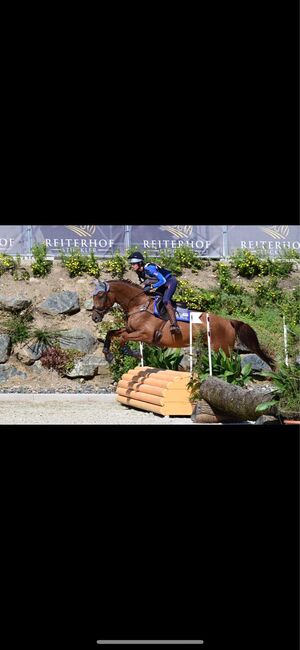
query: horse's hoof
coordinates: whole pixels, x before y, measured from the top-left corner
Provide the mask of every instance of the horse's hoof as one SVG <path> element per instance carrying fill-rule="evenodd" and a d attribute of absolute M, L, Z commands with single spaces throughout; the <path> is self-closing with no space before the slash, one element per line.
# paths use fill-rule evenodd
<path fill-rule="evenodd" d="M 111 364 L 112 360 L 113 362 L 113 358 L 114 358 L 112 353 L 111 352 L 107 352 L 105 353 L 104 354 L 105 358 L 108 363 Z"/>

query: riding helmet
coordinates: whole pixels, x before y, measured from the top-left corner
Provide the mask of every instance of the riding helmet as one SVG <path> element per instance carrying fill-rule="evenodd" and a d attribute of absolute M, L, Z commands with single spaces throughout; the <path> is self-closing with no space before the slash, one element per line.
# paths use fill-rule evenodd
<path fill-rule="evenodd" d="M 142 263 L 145 261 L 143 256 L 139 251 L 135 252 L 130 255 L 129 254 L 128 260 L 130 260 L 130 263 Z"/>

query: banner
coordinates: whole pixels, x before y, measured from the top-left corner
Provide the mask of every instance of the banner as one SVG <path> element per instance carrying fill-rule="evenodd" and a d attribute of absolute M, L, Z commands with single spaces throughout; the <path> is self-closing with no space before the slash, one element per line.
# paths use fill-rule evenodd
<path fill-rule="evenodd" d="M 83 254 L 90 254 L 92 250 L 96 256 L 109 257 L 119 249 L 122 254 L 124 251 L 124 225 L 64 225 L 42 225 L 40 226 L 32 226 L 32 243 L 40 243 L 45 241 L 47 246 L 47 254 L 53 256 L 59 256 L 61 252 L 69 254 L 74 250 L 78 250 Z"/>
<path fill-rule="evenodd" d="M 201 256 L 221 258 L 223 250 L 223 241 L 222 226 L 178 225 L 166 225 L 156 226 L 146 225 L 144 226 L 131 226 L 130 239 L 131 245 L 142 252 L 147 250 L 156 253 L 162 250 L 172 250 L 185 245 L 191 247 Z"/>
<path fill-rule="evenodd" d="M 0 253 L 4 253 L 14 255 L 18 254 L 25 255 L 30 253 L 29 248 L 29 227 L 22 225 L 0 225 Z"/>
<path fill-rule="evenodd" d="M 268 256 L 273 256 L 287 249 L 295 250 L 299 252 L 300 246 L 300 226 L 293 225 L 289 226 L 282 226 L 278 225 L 270 226 L 227 226 L 228 255 L 232 255 L 236 249 L 246 249 L 252 251 L 256 249 L 265 250 Z"/>

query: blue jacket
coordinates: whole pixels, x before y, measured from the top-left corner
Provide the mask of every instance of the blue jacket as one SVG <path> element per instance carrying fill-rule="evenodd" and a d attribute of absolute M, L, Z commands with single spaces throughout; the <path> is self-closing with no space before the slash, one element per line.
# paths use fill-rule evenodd
<path fill-rule="evenodd" d="M 156 288 L 160 287 L 165 284 L 168 278 L 172 276 L 172 273 L 168 270 L 161 267 L 153 263 L 147 263 L 144 268 L 145 270 L 145 275 L 150 278 L 157 277 L 157 281 L 154 285 L 153 283 L 153 288 L 158 289 Z"/>

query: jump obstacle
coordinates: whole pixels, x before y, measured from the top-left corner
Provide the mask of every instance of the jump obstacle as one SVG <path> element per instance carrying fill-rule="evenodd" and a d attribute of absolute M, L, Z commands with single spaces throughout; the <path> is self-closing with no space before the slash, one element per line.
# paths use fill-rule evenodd
<path fill-rule="evenodd" d="M 170 370 L 163 370 L 146 366 L 147 367 L 137 367 L 124 374 L 117 384 L 117 400 L 124 405 L 149 411 L 165 416 L 174 415 L 191 416 L 193 409 L 192 403 L 190 401 L 190 392 L 187 386 L 190 379 L 190 373 Z"/>

